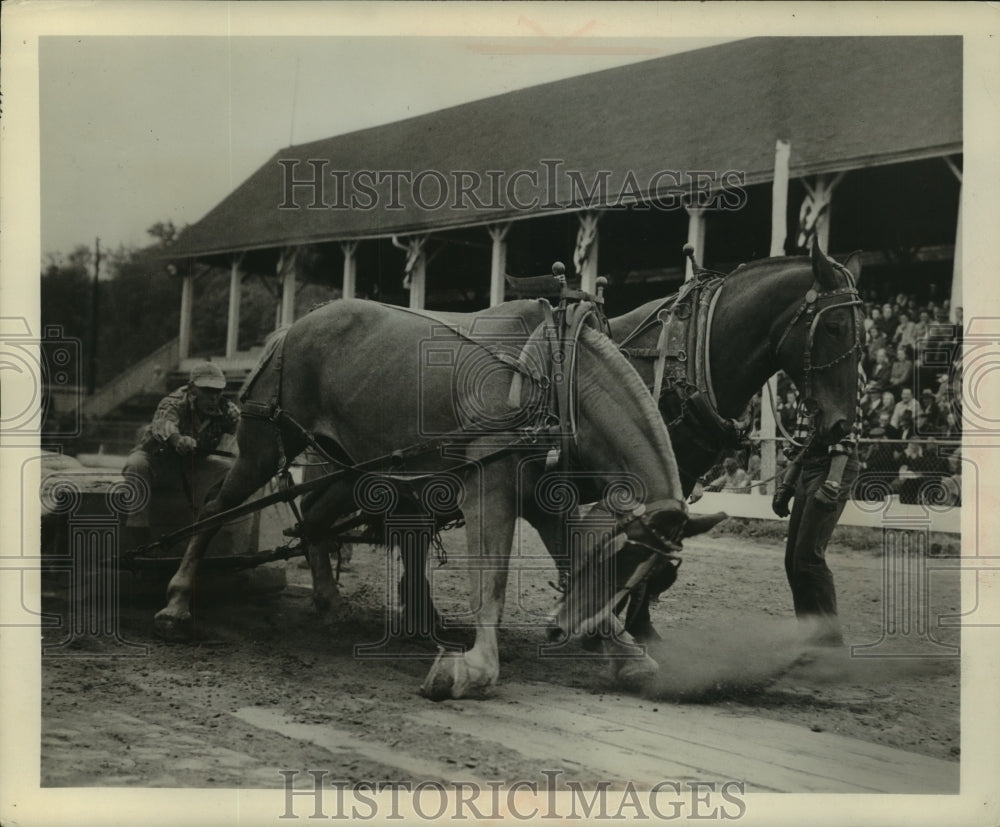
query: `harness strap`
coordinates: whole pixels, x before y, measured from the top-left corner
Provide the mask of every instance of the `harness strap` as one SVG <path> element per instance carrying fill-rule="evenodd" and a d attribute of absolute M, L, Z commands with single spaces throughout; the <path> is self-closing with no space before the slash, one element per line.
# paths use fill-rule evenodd
<path fill-rule="evenodd" d="M 661 324 L 661 329 L 656 348 L 651 353 L 655 357 L 654 368 L 654 375 L 653 398 L 658 404 L 662 391 L 663 377 L 666 360 L 666 353 L 668 334 L 668 325 L 666 320 L 662 315 L 667 311 L 661 310 L 658 314 Z"/>
<path fill-rule="evenodd" d="M 710 353 L 714 314 L 724 285 L 723 277 L 714 273 L 708 274 L 687 282 L 675 296 L 667 298 L 624 339 L 620 348 L 628 357 L 654 359 L 651 391 L 658 405 L 669 387 L 680 403 L 680 413 L 668 426 L 685 421 L 691 426 L 692 437 L 709 448 L 738 444 L 750 426 L 750 407 L 736 421 L 720 416 L 711 374 Z M 657 323 L 661 326 L 656 348 L 632 348 L 625 346 Z"/>

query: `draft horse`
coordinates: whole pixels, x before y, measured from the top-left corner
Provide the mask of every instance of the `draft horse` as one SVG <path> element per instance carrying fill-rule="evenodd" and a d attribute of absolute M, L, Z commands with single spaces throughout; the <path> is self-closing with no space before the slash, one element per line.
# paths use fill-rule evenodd
<path fill-rule="evenodd" d="M 678 549 L 682 537 L 708 528 L 716 519 L 689 520 L 667 430 L 640 378 L 607 337 L 583 323 L 577 330 L 574 347 L 555 359 L 549 326 L 521 330 L 518 356 L 474 340 L 412 312 L 367 301 L 341 300 L 319 307 L 292 325 L 253 379 L 237 434 L 239 455 L 217 495 L 201 512 L 205 519 L 239 505 L 308 445 L 320 446 L 345 469 L 304 516 L 304 523 L 329 524 L 333 514 L 351 514 L 389 496 L 384 483 L 407 472 L 424 482 L 442 473 L 460 481 L 460 494 L 448 507 L 462 508 L 470 553 L 481 559 L 470 576 L 470 602 L 475 613 L 475 642 L 470 651 L 439 656 L 421 688 L 432 699 L 481 695 L 495 685 L 499 672 L 496 630 L 502 615 L 515 518 L 526 515 L 546 538 L 558 537 L 564 517 L 538 508 L 537 486 L 555 449 L 571 467 L 589 473 L 607 489 L 640 479 L 634 498 L 608 497 L 606 507 L 615 519 L 593 542 L 594 560 L 611 555 L 623 535 L 649 549 L 669 553 Z M 215 530 L 207 529 L 192 538 L 168 587 L 168 605 L 155 616 L 155 629 L 163 638 L 186 639 L 192 634 L 191 597 L 199 562 Z M 569 632 L 587 634 L 614 607 L 586 601 L 591 584 L 580 584 L 575 614 L 564 613 L 558 624 Z M 620 679 L 630 682 L 656 668 L 647 655 L 612 659 Z M 329 578 L 329 557 L 311 554 L 315 573 L 325 563 Z M 608 646 L 626 646 L 633 641 L 624 632 Z"/>
<path fill-rule="evenodd" d="M 723 454 L 739 445 L 749 431 L 749 401 L 775 373 L 782 369 L 798 387 L 802 404 L 814 413 L 818 440 L 833 443 L 851 431 L 854 422 L 862 329 L 856 284 L 860 276 L 860 256 L 852 255 L 843 265 L 833 261 L 815 244 L 810 256 L 772 257 L 743 264 L 727 275 L 696 268 L 696 276 L 679 293 L 644 304 L 625 315 L 609 319 L 611 337 L 638 372 L 669 429 L 684 498 L 691 494 L 698 480 Z M 543 315 L 538 301 L 510 301 L 474 314 L 437 313 L 442 322 L 466 331 L 488 328 L 492 335 L 516 336 L 518 330 L 535 327 Z M 649 597 L 669 587 L 676 578 L 676 566 L 664 567 L 633 592 L 626 616 L 626 629 L 640 642 L 658 637 L 649 620 Z M 414 595 L 412 612 L 420 613 L 432 606 L 425 578 L 414 574 L 408 591 Z M 405 561 L 409 571 L 424 572 L 427 549 Z"/>

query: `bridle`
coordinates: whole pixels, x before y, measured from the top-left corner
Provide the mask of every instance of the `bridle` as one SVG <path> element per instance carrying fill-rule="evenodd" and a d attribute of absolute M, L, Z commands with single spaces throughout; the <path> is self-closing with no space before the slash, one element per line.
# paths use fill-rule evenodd
<path fill-rule="evenodd" d="M 785 327 L 773 349 L 776 359 L 780 354 L 782 346 L 801 319 L 809 325 L 802 357 L 802 380 L 801 397 L 803 401 L 813 400 L 813 375 L 837 365 L 863 349 L 860 332 L 863 328 L 859 309 L 863 304 L 850 270 L 836 262 L 831 261 L 835 268 L 843 274 L 847 282 L 845 286 L 824 291 L 815 280 L 790 320 Z M 842 353 L 827 362 L 817 365 L 813 363 L 813 348 L 816 329 L 824 314 L 838 308 L 855 308 L 851 314 L 854 332 L 852 345 Z"/>
<path fill-rule="evenodd" d="M 750 408 L 737 420 L 727 420 L 719 413 L 710 368 L 710 346 L 714 311 L 729 279 L 725 274 L 699 267 L 690 252 L 695 277 L 685 284 L 681 291 L 657 304 L 619 343 L 619 348 L 630 358 L 642 357 L 654 360 L 651 390 L 659 406 L 668 391 L 680 398 L 680 413 L 667 425 L 671 427 L 683 421 L 689 421 L 693 440 L 704 440 L 709 433 L 712 447 L 738 444 L 749 430 Z M 804 401 L 812 398 L 813 375 L 836 365 L 861 350 L 859 309 L 862 303 L 850 270 L 829 258 L 830 265 L 845 275 L 846 285 L 826 291 L 815 279 L 781 333 L 772 350 L 776 363 L 787 338 L 801 321 L 808 324 L 803 355 L 801 396 Z M 816 329 L 825 313 L 843 307 L 854 307 L 854 342 L 850 348 L 833 359 L 821 364 L 814 364 L 813 353 Z M 631 343 L 659 323 L 662 333 L 655 348 L 636 348 Z M 667 328 L 676 318 L 692 328 L 689 333 L 669 333 Z M 680 349 L 681 341 L 673 342 L 678 338 L 687 342 L 687 347 Z M 665 378 L 665 368 L 671 375 Z"/>

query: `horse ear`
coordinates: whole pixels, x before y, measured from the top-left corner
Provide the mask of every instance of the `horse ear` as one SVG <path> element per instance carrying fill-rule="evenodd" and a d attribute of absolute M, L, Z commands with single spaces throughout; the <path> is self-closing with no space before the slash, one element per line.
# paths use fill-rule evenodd
<path fill-rule="evenodd" d="M 820 248 L 818 241 L 813 244 L 811 257 L 813 273 L 816 280 L 821 286 L 827 289 L 836 289 L 838 286 L 836 274 L 833 265 Z"/>
<path fill-rule="evenodd" d="M 858 284 L 860 280 L 862 268 L 862 255 L 860 250 L 852 252 L 844 262 L 844 266 L 851 274 L 855 283 Z"/>

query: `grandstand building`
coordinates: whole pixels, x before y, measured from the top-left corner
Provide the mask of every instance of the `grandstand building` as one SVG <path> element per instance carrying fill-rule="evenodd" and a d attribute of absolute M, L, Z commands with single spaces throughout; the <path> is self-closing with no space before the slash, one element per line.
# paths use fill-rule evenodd
<path fill-rule="evenodd" d="M 176 241 L 169 253 L 184 284 L 177 356 L 181 367 L 192 354 L 190 318 L 194 281 L 206 272 L 228 271 L 231 293 L 225 354 L 212 354 L 234 371 L 250 365 L 252 343 L 238 341 L 240 284 L 251 275 L 279 282 L 276 324 L 288 324 L 308 308 L 295 307 L 296 286 L 304 281 L 324 283 L 339 295 L 367 297 L 417 308 L 471 310 L 504 300 L 504 274 L 538 275 L 560 258 L 587 289 L 599 274 L 608 277 L 607 304 L 612 315 L 674 290 L 686 275 L 682 244 L 693 242 L 700 263 L 721 271 L 751 259 L 795 251 L 813 233 L 834 257 L 864 251 L 864 287 L 888 295 L 905 289 L 921 299 L 960 305 L 960 199 L 962 167 L 962 38 L 932 37 L 777 37 L 737 41 L 527 88 L 384 125 L 278 150 L 264 165 Z"/>

